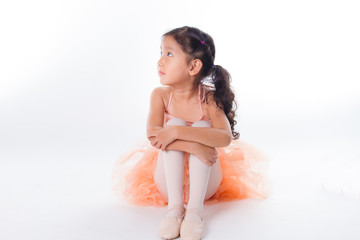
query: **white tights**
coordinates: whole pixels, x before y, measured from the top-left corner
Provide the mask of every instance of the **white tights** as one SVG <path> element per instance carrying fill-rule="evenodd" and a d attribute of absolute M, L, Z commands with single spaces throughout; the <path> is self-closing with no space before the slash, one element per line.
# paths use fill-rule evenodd
<path fill-rule="evenodd" d="M 184 166 L 184 151 L 178 151 L 170 150 L 168 151 L 160 151 L 157 161 L 157 165 L 154 174 L 154 180 L 160 193 L 168 200 L 168 208 L 170 209 L 183 204 L 183 188 Z M 187 209 L 196 208 L 202 215 L 203 211 L 203 206 L 204 200 L 209 199 L 217 190 L 222 180 L 222 171 L 220 165 L 219 160 L 210 167 L 197 158 L 194 154 L 190 154 L 189 163 L 189 176 L 190 180 L 189 199 Z M 186 126 L 186 122 L 179 118 L 173 118 L 168 121 L 166 125 L 177 125 Z M 209 123 L 205 121 L 198 121 L 193 123 L 192 127 L 210 127 Z"/>

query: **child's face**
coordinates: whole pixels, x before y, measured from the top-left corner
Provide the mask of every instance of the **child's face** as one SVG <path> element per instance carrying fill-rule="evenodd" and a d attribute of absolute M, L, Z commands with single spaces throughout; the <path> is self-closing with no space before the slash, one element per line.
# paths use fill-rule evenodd
<path fill-rule="evenodd" d="M 189 65 L 187 62 L 187 57 L 186 53 L 182 50 L 180 46 L 173 37 L 169 36 L 165 36 L 162 40 L 161 47 L 161 54 L 160 58 L 158 62 L 158 70 L 161 84 L 166 85 L 172 85 L 183 81 L 189 79 L 190 75 L 189 74 Z"/>

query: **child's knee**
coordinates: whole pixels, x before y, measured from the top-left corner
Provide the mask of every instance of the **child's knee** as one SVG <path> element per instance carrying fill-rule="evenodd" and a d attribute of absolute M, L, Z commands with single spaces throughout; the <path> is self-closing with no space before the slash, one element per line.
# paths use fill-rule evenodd
<path fill-rule="evenodd" d="M 192 127 L 211 127 L 210 123 L 206 121 L 200 120 L 202 121 L 197 121 L 192 124 Z"/>
<path fill-rule="evenodd" d="M 182 126 L 186 126 L 186 123 L 183 119 L 179 118 L 173 118 L 169 120 L 168 121 L 166 124 L 167 125 L 171 125 Z"/>

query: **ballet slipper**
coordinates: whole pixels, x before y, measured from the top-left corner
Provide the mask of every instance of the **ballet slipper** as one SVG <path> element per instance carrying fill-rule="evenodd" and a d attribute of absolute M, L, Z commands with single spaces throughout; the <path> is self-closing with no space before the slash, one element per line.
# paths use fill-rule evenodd
<path fill-rule="evenodd" d="M 202 222 L 194 221 L 188 221 L 184 219 L 182 222 L 180 230 L 180 235 L 182 240 L 200 240 L 202 236 L 204 229 L 204 222 L 202 217 L 201 219 L 201 216 L 198 210 L 194 208 L 187 210 L 187 213 L 194 213 L 198 215 L 200 217 L 201 221 Z"/>
<path fill-rule="evenodd" d="M 180 217 L 175 217 L 167 216 L 163 218 L 158 229 L 158 234 L 161 238 L 166 239 L 172 239 L 177 238 L 180 234 L 180 227 L 185 214 L 185 210 L 184 206 L 177 206 L 172 208 L 167 212 L 169 212 L 174 209 L 180 209 L 181 213 L 182 213 Z"/>

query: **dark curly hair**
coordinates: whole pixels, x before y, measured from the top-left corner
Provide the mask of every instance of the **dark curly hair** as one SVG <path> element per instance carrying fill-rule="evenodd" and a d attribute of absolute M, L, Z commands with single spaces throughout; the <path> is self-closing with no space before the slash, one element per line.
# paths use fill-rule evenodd
<path fill-rule="evenodd" d="M 186 26 L 182 27 L 176 28 L 164 34 L 162 37 L 169 36 L 173 37 L 187 55 L 188 57 L 188 62 L 194 59 L 200 59 L 203 64 L 202 68 L 196 79 L 199 83 L 206 79 L 210 79 L 216 91 L 208 91 L 206 94 L 206 101 L 208 101 L 208 95 L 212 93 L 217 106 L 223 110 L 231 126 L 233 139 L 239 139 L 240 134 L 234 130 L 234 127 L 238 122 L 234 119 L 236 115 L 235 112 L 237 108 L 237 104 L 235 100 L 235 96 L 230 86 L 231 77 L 228 71 L 219 65 L 214 65 L 215 53 L 215 46 L 212 37 L 197 28 Z"/>

